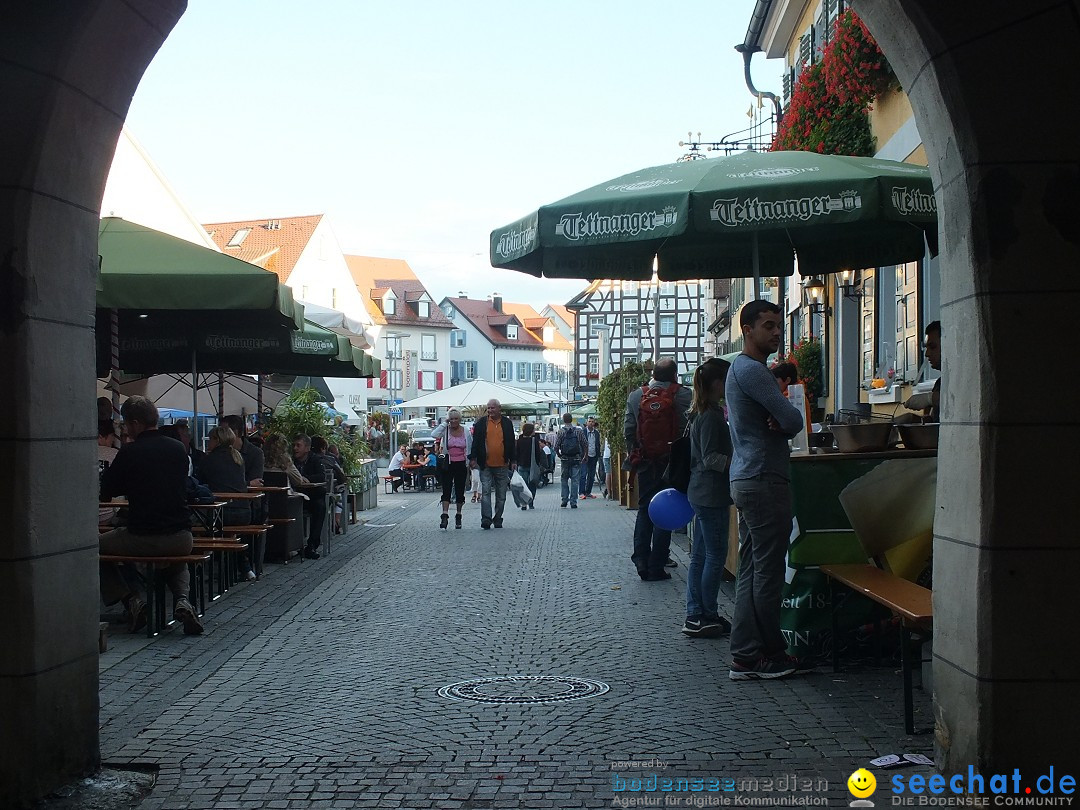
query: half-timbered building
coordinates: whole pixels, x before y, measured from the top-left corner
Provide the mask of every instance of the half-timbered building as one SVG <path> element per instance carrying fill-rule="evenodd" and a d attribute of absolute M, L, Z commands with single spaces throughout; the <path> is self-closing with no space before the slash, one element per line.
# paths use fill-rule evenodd
<path fill-rule="evenodd" d="M 704 285 L 699 281 L 649 282 L 597 280 L 565 305 L 576 313 L 575 352 L 576 389 L 578 394 L 596 394 L 602 375 L 630 360 L 645 360 L 657 357 L 674 357 L 682 375 L 691 374 L 703 358 L 705 329 L 703 301 Z"/>

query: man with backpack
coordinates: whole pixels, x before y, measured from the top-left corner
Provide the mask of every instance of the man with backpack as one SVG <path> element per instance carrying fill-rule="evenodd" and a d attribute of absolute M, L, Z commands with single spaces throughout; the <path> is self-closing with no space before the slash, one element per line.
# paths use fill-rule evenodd
<path fill-rule="evenodd" d="M 556 437 L 554 449 L 556 456 L 561 460 L 561 507 L 565 509 L 568 505 L 573 509 L 577 509 L 579 474 L 582 459 L 587 447 L 585 434 L 581 429 L 573 424 L 573 417 L 569 412 L 562 416 L 563 425 Z"/>
<path fill-rule="evenodd" d="M 656 364 L 649 384 L 633 391 L 628 396 L 624 424 L 624 437 L 631 463 L 637 476 L 638 514 L 635 522 L 633 561 L 642 580 L 651 581 L 670 579 L 671 575 L 665 569 L 670 547 L 671 532 L 654 526 L 648 511 L 651 500 L 663 487 L 662 476 L 668 460 L 671 442 L 682 436 L 686 426 L 692 397 L 691 390 L 677 383 L 677 366 L 673 358 L 661 358 Z"/>

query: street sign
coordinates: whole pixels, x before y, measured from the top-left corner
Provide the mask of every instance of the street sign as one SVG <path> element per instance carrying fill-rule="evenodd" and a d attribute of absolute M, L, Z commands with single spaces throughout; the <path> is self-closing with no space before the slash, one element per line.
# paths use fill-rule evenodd
<path fill-rule="evenodd" d="M 398 408 L 392 408 L 388 413 L 392 416 L 401 416 L 403 413 L 402 409 Z"/>

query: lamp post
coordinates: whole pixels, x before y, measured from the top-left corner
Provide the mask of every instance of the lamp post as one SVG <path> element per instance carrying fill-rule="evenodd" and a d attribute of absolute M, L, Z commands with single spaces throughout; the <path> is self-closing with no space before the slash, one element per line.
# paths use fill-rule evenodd
<path fill-rule="evenodd" d="M 397 432 L 396 423 L 391 412 L 396 408 L 396 364 L 397 354 L 400 349 L 400 340 L 408 335 L 398 332 L 386 332 L 383 336 L 387 342 L 387 355 L 390 362 L 387 379 L 389 402 L 388 412 L 391 416 L 390 433 L 390 441 L 389 446 L 391 459 L 397 450 Z"/>

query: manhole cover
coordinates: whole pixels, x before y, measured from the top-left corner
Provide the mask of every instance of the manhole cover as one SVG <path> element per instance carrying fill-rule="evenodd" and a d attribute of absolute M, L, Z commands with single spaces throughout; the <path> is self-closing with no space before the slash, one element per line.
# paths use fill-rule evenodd
<path fill-rule="evenodd" d="M 440 688 L 437 693 L 444 698 L 489 704 L 510 705 L 535 705 L 565 702 L 601 695 L 609 691 L 609 686 L 601 681 L 572 677 L 544 676 L 502 676 L 461 682 Z"/>

